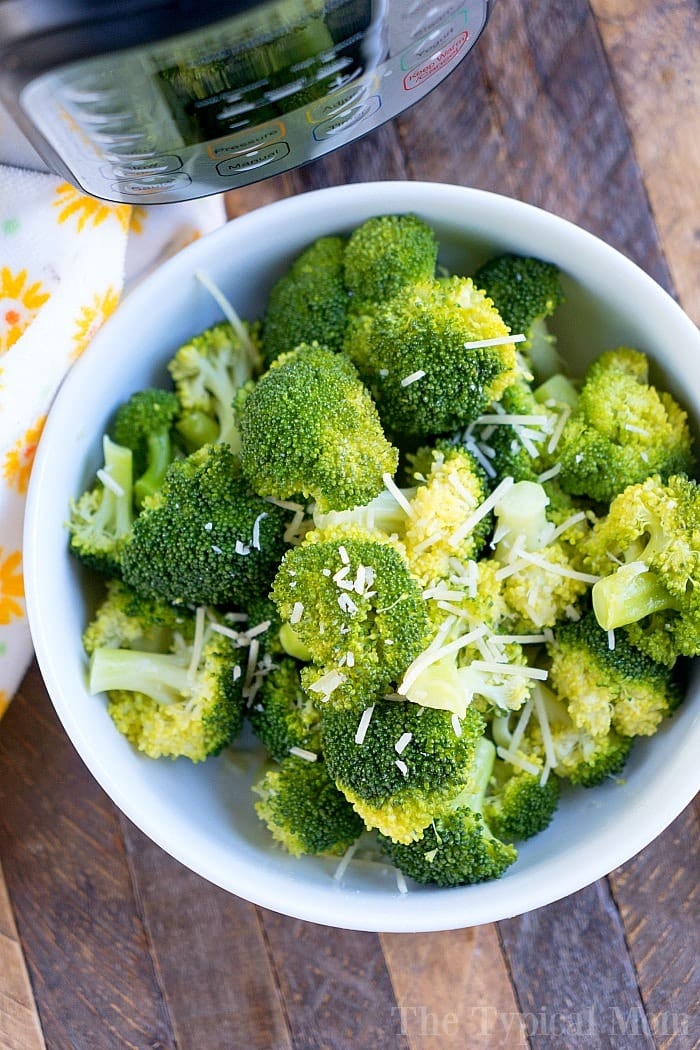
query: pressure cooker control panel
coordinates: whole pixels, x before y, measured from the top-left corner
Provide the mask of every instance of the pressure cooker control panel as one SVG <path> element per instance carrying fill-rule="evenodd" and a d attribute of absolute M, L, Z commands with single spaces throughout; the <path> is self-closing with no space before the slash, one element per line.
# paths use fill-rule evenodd
<path fill-rule="evenodd" d="M 304 164 L 368 132 L 411 106 L 445 78 L 468 53 L 486 24 L 488 2 L 406 0 L 402 4 L 367 3 L 327 3 L 327 17 L 309 16 L 296 25 L 246 24 L 244 16 L 173 41 L 74 63 L 38 77 L 26 87 L 20 100 L 25 111 L 85 192 L 110 201 L 150 204 L 171 202 L 231 190 Z"/>

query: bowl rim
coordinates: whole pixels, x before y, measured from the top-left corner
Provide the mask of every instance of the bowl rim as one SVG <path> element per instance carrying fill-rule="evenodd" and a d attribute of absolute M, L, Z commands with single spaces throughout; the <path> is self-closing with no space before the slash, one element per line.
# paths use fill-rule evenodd
<path fill-rule="evenodd" d="M 591 856 L 579 856 L 574 867 L 552 857 L 546 879 L 536 873 L 518 883 L 517 905 L 509 908 L 504 880 L 479 885 L 478 908 L 470 908 L 464 887 L 420 893 L 421 907 L 411 908 L 411 892 L 364 903 L 351 894 L 342 899 L 336 887 L 329 887 L 329 894 L 300 894 L 285 902 L 275 873 L 234 869 L 236 879 L 223 879 L 217 864 L 193 855 L 150 815 L 141 811 L 136 801 L 101 758 L 73 714 L 63 691 L 59 664 L 51 645 L 50 625 L 41 610 L 40 582 L 46 572 L 41 543 L 46 488 L 41 482 L 50 466 L 54 442 L 58 441 L 72 395 L 97 368 L 102 351 L 125 318 L 153 305 L 155 291 L 170 286 L 174 275 L 190 270 L 193 275 L 202 261 L 237 237 L 243 238 L 262 221 L 268 224 L 302 222 L 310 207 L 338 217 L 337 228 L 342 228 L 343 209 L 365 211 L 366 215 L 432 208 L 438 198 L 446 222 L 453 209 L 476 209 L 487 215 L 497 211 L 514 222 L 537 223 L 548 243 L 577 238 L 590 254 L 593 267 L 603 254 L 626 279 L 636 281 L 643 293 L 672 312 L 679 330 L 700 348 L 700 333 L 675 300 L 633 261 L 582 227 L 537 206 L 490 191 L 440 183 L 400 180 L 385 180 L 316 189 L 271 202 L 235 218 L 191 244 L 159 266 L 128 293 L 63 380 L 50 409 L 36 453 L 27 493 L 23 544 L 27 615 L 37 661 L 54 709 L 84 764 L 115 804 L 145 835 L 172 857 L 207 880 L 248 901 L 292 917 L 324 925 L 375 932 L 423 932 L 462 928 L 501 920 L 551 904 L 597 881 L 644 849 L 680 814 L 700 788 L 696 753 L 687 738 L 671 769 L 665 768 L 654 783 L 654 806 L 629 834 L 607 826 Z M 700 730 L 700 712 L 696 711 L 691 722 L 694 737 Z"/>

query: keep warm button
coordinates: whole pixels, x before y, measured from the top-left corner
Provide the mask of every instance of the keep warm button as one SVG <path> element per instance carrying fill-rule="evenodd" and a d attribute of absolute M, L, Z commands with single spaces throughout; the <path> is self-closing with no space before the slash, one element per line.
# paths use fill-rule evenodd
<path fill-rule="evenodd" d="M 287 142 L 278 142 L 257 150 L 238 156 L 232 157 L 220 162 L 216 167 L 217 172 L 223 176 L 235 176 L 278 161 L 290 154 L 290 148 Z"/>

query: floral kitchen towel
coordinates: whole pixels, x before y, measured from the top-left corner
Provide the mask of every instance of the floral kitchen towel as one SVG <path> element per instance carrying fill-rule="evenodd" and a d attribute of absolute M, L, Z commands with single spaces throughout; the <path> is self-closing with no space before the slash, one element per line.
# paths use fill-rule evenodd
<path fill-rule="evenodd" d="M 24 505 L 34 454 L 51 401 L 65 373 L 84 351 L 94 334 L 118 304 L 123 294 L 164 258 L 226 220 L 222 197 L 150 208 L 105 202 L 88 196 L 54 176 L 0 165 L 0 716 L 16 690 L 33 655 L 25 611 L 21 547 Z"/>

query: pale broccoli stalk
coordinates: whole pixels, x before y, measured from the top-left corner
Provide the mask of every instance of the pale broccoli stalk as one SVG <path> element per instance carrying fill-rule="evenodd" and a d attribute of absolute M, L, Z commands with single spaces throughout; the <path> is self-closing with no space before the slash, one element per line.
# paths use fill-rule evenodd
<path fill-rule="evenodd" d="M 546 509 L 550 501 L 546 491 L 542 485 L 536 482 L 524 480 L 507 487 L 494 505 L 494 513 L 497 519 L 495 556 L 498 561 L 506 562 L 510 560 L 514 551 L 520 549 L 530 552 L 536 551 L 547 545 L 554 531 L 554 526 L 547 520 Z"/>
<path fill-rule="evenodd" d="M 130 535 L 134 517 L 133 504 L 133 455 L 130 449 L 120 445 L 103 435 L 103 462 L 94 485 L 70 503 L 68 526 L 70 552 L 86 565 L 108 576 L 120 576 L 122 571 L 121 557 L 124 545 Z"/>

